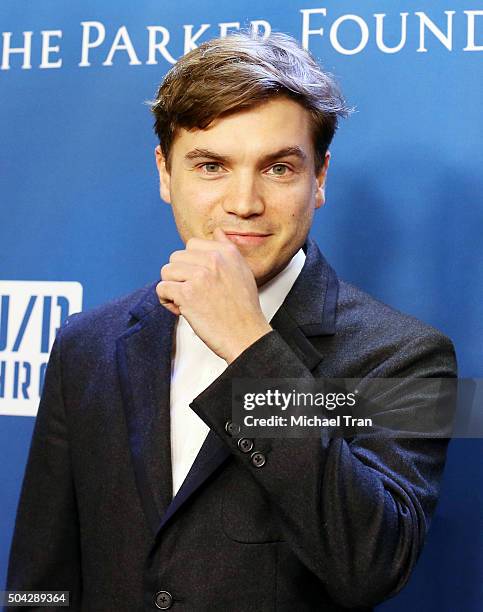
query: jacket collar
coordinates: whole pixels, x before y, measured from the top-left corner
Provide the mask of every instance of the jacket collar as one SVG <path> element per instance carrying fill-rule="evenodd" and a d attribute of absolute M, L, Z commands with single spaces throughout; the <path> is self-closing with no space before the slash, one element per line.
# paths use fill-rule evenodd
<path fill-rule="evenodd" d="M 299 328 L 309 337 L 319 335 L 335 335 L 336 306 L 338 293 L 338 281 L 334 271 L 322 255 L 317 245 L 311 238 L 307 238 L 303 248 L 306 254 L 306 260 L 303 268 L 284 302 L 283 306 Z"/>

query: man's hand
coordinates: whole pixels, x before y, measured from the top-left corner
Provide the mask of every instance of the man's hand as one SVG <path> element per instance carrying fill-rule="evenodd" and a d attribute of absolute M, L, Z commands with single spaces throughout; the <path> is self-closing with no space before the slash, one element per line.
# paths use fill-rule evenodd
<path fill-rule="evenodd" d="M 230 363 L 249 346 L 272 329 L 264 316 L 260 306 L 256 282 L 251 270 L 236 246 L 231 242 L 220 228 L 216 228 L 213 233 L 214 240 L 192 238 L 187 241 L 185 250 L 173 252 L 168 263 L 161 268 L 161 281 L 157 286 L 156 291 L 161 303 L 174 314 L 184 316 L 194 331 L 213 352 Z"/>

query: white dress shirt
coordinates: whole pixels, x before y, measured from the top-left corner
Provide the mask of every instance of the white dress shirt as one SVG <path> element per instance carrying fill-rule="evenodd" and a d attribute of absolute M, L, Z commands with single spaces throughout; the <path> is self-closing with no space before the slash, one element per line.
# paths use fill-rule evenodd
<path fill-rule="evenodd" d="M 171 447 L 173 494 L 175 496 L 191 467 L 209 431 L 208 427 L 189 406 L 193 399 L 203 391 L 228 367 L 226 361 L 215 354 L 194 332 L 185 318 L 180 315 L 176 324 L 176 333 L 173 351 L 171 375 L 170 410 Z M 269 323 L 285 299 L 305 263 L 305 254 L 301 248 L 283 270 L 259 289 L 259 297 L 261 308 Z"/>

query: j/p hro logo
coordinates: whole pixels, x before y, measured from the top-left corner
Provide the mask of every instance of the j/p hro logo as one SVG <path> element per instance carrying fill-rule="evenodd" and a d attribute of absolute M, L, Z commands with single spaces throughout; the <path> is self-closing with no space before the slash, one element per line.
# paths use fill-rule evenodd
<path fill-rule="evenodd" d="M 58 329 L 69 315 L 82 310 L 82 285 L 76 282 L 22 281 L 0 281 L 0 415 L 35 416 L 37 411 L 43 385 L 49 354 Z"/>

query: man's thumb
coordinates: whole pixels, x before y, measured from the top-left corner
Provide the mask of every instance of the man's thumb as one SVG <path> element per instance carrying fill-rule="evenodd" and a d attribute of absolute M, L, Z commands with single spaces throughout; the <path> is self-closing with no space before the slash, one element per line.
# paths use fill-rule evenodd
<path fill-rule="evenodd" d="M 213 232 L 213 236 L 216 241 L 223 242 L 227 242 L 231 244 L 232 243 L 231 241 L 220 227 L 216 227 L 214 231 Z"/>

